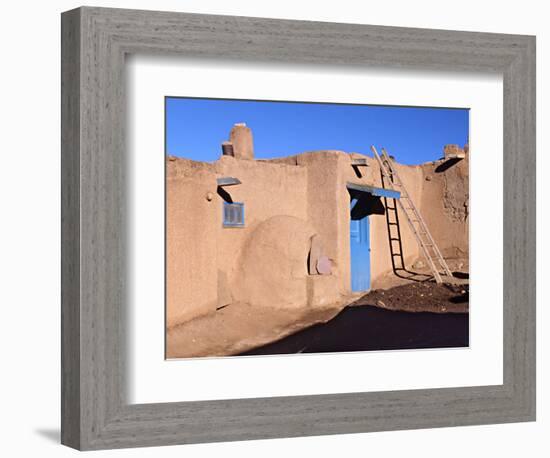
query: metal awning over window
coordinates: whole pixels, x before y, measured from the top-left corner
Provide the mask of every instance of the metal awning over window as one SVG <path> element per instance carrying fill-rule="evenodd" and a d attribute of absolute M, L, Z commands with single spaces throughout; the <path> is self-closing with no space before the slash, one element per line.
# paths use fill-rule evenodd
<path fill-rule="evenodd" d="M 351 183 L 347 182 L 347 188 L 351 190 L 368 193 L 374 196 L 380 197 L 384 197 L 398 199 L 401 197 L 401 192 L 389 189 L 381 188 L 359 184 Z"/>
<path fill-rule="evenodd" d="M 238 178 L 232 177 L 220 177 L 222 178 L 217 178 L 217 185 L 221 187 L 228 186 L 238 185 L 242 183 L 241 182 Z"/>

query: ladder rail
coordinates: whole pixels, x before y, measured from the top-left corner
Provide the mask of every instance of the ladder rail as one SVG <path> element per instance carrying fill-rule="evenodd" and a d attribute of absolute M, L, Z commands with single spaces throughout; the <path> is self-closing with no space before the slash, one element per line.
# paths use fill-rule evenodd
<path fill-rule="evenodd" d="M 419 234 L 412 220 L 410 219 L 401 199 L 397 199 L 399 206 L 405 215 L 410 228 L 415 236 L 426 259 L 437 283 L 441 283 L 442 281 L 439 271 L 436 266 L 431 255 L 430 254 L 426 245 Z M 370 146 L 381 168 L 382 173 L 388 180 L 390 186 L 394 189 L 392 177 L 386 168 L 374 146 Z M 405 188 L 404 193 L 406 199 L 410 200 L 408 193 Z"/>
<path fill-rule="evenodd" d="M 440 265 L 443 269 L 446 275 L 452 277 L 452 274 L 439 249 L 424 220 L 405 187 L 398 173 L 391 165 L 391 160 L 388 155 L 386 150 L 383 147 L 382 151 L 383 157 L 387 164 L 393 176 L 397 178 L 398 182 L 411 206 L 411 209 L 415 216 L 418 220 L 421 227 L 429 242 L 429 246 L 431 246 Z"/>
<path fill-rule="evenodd" d="M 437 283 L 442 283 L 441 275 L 437 266 L 433 258 L 435 257 L 443 270 L 445 274 L 452 277 L 452 274 L 446 263 L 425 222 L 410 196 L 399 175 L 396 170 L 392 167 L 390 158 L 385 149 L 382 149 L 382 158 L 379 154 L 373 144 L 371 148 L 380 167 L 382 175 L 382 179 L 386 178 L 388 182 L 389 187 L 394 190 L 398 187 L 402 195 L 402 199 L 397 199 L 399 206 L 405 215 L 408 223 L 431 269 Z M 406 208 L 402 200 L 407 201 L 410 206 Z M 411 211 L 416 220 L 412 220 L 408 210 Z M 429 247 L 432 247 L 434 254 L 430 254 Z M 415 225 L 415 221 L 419 224 L 419 229 Z M 422 235 L 427 236 L 425 241 Z"/>
<path fill-rule="evenodd" d="M 407 222 L 408 220 L 409 225 L 415 236 L 430 267 L 438 284 L 442 282 L 442 280 L 439 271 L 433 260 L 432 256 L 429 252 L 427 244 L 422 239 L 417 230 L 412 220 L 407 217 Z M 403 212 L 406 214 L 406 210 L 405 210 L 403 205 L 400 201 L 399 204 Z"/>
<path fill-rule="evenodd" d="M 428 246 L 419 233 L 418 229 L 414 226 L 414 222 L 411 220 L 401 199 L 396 199 L 399 206 L 405 215 L 410 228 L 418 242 L 422 251 L 437 282 L 442 282 L 441 277 L 433 259 L 428 250 Z M 379 163 L 382 172 L 382 176 L 386 178 L 389 184 L 389 187 L 395 189 L 395 185 L 394 178 L 399 181 L 398 185 L 401 189 L 403 197 L 410 202 L 411 206 L 416 209 L 411 199 L 398 174 L 394 173 L 389 162 L 389 157 L 385 157 L 384 160 L 388 163 L 388 167 L 385 166 L 380 158 L 376 149 L 372 146 L 373 151 Z M 397 213 L 397 209 L 393 210 Z"/>
<path fill-rule="evenodd" d="M 411 205 L 413 211 L 425 229 L 425 233 L 435 252 L 441 267 L 442 267 L 447 275 L 452 277 L 452 274 L 439 249 L 424 220 L 413 201 L 406 190 L 399 175 L 391 166 L 390 159 L 388 155 L 386 150 L 382 147 L 382 154 L 384 158 L 389 165 L 392 170 L 392 174 L 398 179 L 399 183 L 403 190 L 407 195 L 407 197 Z"/>

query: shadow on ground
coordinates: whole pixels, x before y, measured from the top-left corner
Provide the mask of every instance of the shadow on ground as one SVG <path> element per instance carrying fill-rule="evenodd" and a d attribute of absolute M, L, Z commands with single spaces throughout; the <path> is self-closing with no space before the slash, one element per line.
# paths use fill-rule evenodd
<path fill-rule="evenodd" d="M 258 355 L 304 353 L 364 351 L 373 350 L 416 349 L 436 348 L 465 347 L 469 345 L 469 324 L 468 313 L 440 313 L 418 312 L 414 313 L 388 310 L 366 305 L 348 307 L 326 324 L 313 326 L 276 342 L 242 353 L 242 355 Z"/>

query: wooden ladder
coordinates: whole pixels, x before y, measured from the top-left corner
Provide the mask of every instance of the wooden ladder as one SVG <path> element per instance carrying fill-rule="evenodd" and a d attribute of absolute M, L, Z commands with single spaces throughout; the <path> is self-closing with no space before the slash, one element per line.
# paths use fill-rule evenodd
<path fill-rule="evenodd" d="M 397 201 L 408 222 L 411 229 L 427 261 L 431 271 L 437 283 L 442 283 L 440 268 L 444 269 L 442 274 L 452 278 L 453 275 L 449 268 L 418 210 L 405 187 L 397 171 L 392 165 L 391 160 L 384 148 L 382 148 L 382 158 L 379 154 L 374 146 L 370 147 L 380 167 L 383 178 L 382 181 L 382 186 L 400 192 L 401 196 Z M 387 183 L 383 182 L 386 177 Z M 437 267 L 436 261 L 440 265 Z"/>

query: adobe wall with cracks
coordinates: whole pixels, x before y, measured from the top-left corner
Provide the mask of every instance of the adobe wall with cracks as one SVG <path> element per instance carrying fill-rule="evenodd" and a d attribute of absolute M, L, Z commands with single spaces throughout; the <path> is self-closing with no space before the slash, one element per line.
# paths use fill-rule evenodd
<path fill-rule="evenodd" d="M 467 258 L 469 253 L 469 156 L 467 153 L 465 158 L 457 161 L 453 159 L 436 161 L 422 165 L 423 179 L 423 185 L 421 205 L 423 216 L 444 257 L 457 258 Z M 487 200 L 484 205 L 491 204 Z"/>

